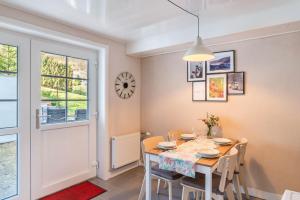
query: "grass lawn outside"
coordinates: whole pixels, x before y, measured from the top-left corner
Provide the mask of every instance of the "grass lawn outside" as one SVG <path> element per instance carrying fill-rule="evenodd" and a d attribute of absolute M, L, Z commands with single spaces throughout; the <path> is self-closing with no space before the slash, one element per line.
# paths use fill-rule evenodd
<path fill-rule="evenodd" d="M 68 99 L 68 116 L 75 116 L 75 111 L 78 109 L 87 109 L 87 97 L 88 96 L 84 95 L 77 94 L 70 92 L 67 93 Z M 61 90 L 58 90 L 50 88 L 45 87 L 41 87 L 42 95 L 42 99 L 47 100 L 45 99 L 53 100 L 57 99 L 61 100 L 65 100 L 66 99 L 65 95 L 65 91 Z M 55 106 L 65 107 L 65 102 L 63 101 L 61 102 L 56 102 L 51 105 Z M 70 101 L 71 99 L 74 100 L 78 100 L 76 101 Z"/>

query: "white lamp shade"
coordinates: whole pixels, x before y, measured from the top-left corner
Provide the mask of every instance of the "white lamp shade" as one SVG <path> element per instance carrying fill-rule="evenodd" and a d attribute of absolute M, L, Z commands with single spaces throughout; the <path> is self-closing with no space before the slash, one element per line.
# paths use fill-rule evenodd
<path fill-rule="evenodd" d="M 183 60 L 188 61 L 194 62 L 207 61 L 215 58 L 214 54 L 205 46 L 204 45 L 201 38 L 199 37 L 197 37 L 197 39 L 193 46 L 189 49 L 187 51 L 183 57 Z"/>

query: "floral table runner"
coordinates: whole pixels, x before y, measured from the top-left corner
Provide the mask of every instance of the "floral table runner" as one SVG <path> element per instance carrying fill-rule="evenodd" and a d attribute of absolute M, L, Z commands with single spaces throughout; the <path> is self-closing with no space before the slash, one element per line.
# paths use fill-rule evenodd
<path fill-rule="evenodd" d="M 159 168 L 162 169 L 172 171 L 176 171 L 176 172 L 184 175 L 187 176 L 195 178 L 195 165 L 197 161 L 201 158 L 198 153 L 201 149 L 208 148 L 216 148 L 216 146 L 212 140 L 206 139 L 198 139 L 196 140 L 190 141 L 182 144 L 177 147 L 176 149 L 163 152 L 159 154 Z"/>

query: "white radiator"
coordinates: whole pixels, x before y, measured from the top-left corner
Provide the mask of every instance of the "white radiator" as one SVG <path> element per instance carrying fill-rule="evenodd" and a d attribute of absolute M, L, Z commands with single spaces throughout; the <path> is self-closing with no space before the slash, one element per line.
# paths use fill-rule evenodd
<path fill-rule="evenodd" d="M 112 168 L 115 169 L 119 168 L 126 165 L 140 160 L 140 133 L 133 133 L 131 134 L 125 135 L 112 137 Z"/>

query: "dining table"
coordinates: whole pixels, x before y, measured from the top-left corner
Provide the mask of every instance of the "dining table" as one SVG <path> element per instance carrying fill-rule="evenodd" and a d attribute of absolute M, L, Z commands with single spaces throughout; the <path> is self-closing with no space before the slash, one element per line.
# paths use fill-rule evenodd
<path fill-rule="evenodd" d="M 214 158 L 202 158 L 204 157 L 199 158 L 195 164 L 195 172 L 205 174 L 205 199 L 207 200 L 211 200 L 212 198 L 212 176 L 213 172 L 217 169 L 218 165 L 219 158 L 229 152 L 231 148 L 233 148 L 238 141 L 233 139 L 231 139 L 232 142 L 228 145 L 218 145 L 217 148 L 218 149 L 220 153 L 218 157 Z M 152 149 L 147 150 L 149 151 L 145 151 L 145 175 L 146 179 L 145 183 L 146 195 L 146 200 L 152 200 L 151 195 L 152 188 L 152 184 L 151 167 L 153 162 L 158 163 L 159 163 L 159 155 L 165 151 L 159 148 L 154 148 Z M 182 139 L 178 139 L 176 140 L 177 146 L 178 146 L 188 141 Z"/>

